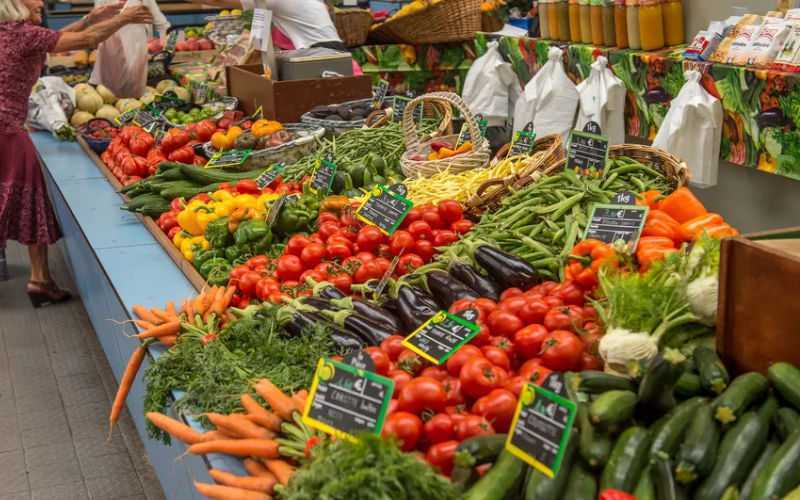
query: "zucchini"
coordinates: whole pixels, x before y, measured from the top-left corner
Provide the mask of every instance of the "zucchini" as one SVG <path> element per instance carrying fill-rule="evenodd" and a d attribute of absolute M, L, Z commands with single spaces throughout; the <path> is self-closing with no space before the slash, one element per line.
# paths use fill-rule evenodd
<path fill-rule="evenodd" d="M 239 180 L 250 179 L 256 179 L 264 172 L 269 169 L 259 169 L 242 172 L 228 172 L 218 168 L 205 168 L 187 164 L 178 164 L 184 177 L 199 184 L 206 185 L 220 183 L 234 183 Z"/>
<path fill-rule="evenodd" d="M 578 389 L 588 393 L 597 394 L 612 390 L 621 390 L 634 392 L 636 389 L 633 383 L 630 379 L 620 376 L 610 374 L 600 371 L 587 370 L 583 371 L 578 374 Z"/>
<path fill-rule="evenodd" d="M 637 403 L 637 396 L 633 391 L 618 390 L 606 392 L 598 396 L 591 404 L 589 408 L 589 414 L 592 422 L 606 428 L 610 427 L 616 424 L 624 423 L 632 417 Z"/>
<path fill-rule="evenodd" d="M 800 429 L 800 414 L 791 408 L 785 407 L 777 410 L 777 411 L 773 420 L 773 424 L 781 440 L 787 439 L 795 430 Z"/>
<path fill-rule="evenodd" d="M 157 194 L 145 194 L 130 199 L 123 205 L 123 209 L 131 211 L 136 211 L 146 206 L 165 203 L 169 204 L 169 201 L 164 199 L 163 197 Z"/>
<path fill-rule="evenodd" d="M 217 183 L 204 186 L 184 187 L 178 187 L 165 189 L 160 192 L 161 196 L 169 201 L 179 198 L 189 199 L 199 194 L 206 193 L 211 193 L 215 191 L 219 188 L 220 184 Z"/>
<path fill-rule="evenodd" d="M 769 441 L 755 464 L 749 473 L 746 480 L 743 485 L 741 491 L 741 497 L 746 500 L 749 498 L 752 492 L 755 481 L 759 474 L 765 467 L 770 459 L 778 449 L 781 444 L 773 439 Z"/>
<path fill-rule="evenodd" d="M 756 500 L 772 500 L 787 494 L 800 484 L 800 431 L 795 431 L 777 450 L 769 459 L 754 481 L 752 492 L 749 499 Z"/>
<path fill-rule="evenodd" d="M 572 500 L 597 500 L 597 482 L 593 474 L 584 464 L 579 462 L 574 465 L 570 471 L 567 481 L 567 485 L 562 498 Z"/>
<path fill-rule="evenodd" d="M 600 491 L 610 488 L 618 489 L 632 494 L 639 481 L 642 471 L 646 465 L 650 439 L 646 428 L 635 426 L 629 428 L 622 433 L 615 444 L 610 457 L 602 473 L 600 487 Z"/>
<path fill-rule="evenodd" d="M 700 395 L 702 392 L 702 386 L 701 379 L 699 375 L 688 371 L 684 371 L 679 378 L 675 386 L 675 393 L 681 397 L 687 398 Z"/>
<path fill-rule="evenodd" d="M 579 438 L 579 451 L 581 456 L 592 469 L 597 469 L 602 466 L 607 462 L 610 455 L 613 443 L 609 434 L 605 431 L 594 427 L 591 422 L 589 417 L 587 405 L 583 402 L 578 412 Z"/>
<path fill-rule="evenodd" d="M 652 479 L 651 474 L 652 467 L 648 464 L 643 471 L 639 481 L 634 492 L 634 497 L 638 500 L 657 500 L 655 486 Z"/>
<path fill-rule="evenodd" d="M 650 451 L 651 459 L 659 453 L 663 453 L 672 458 L 680 444 L 687 430 L 689 425 L 697 411 L 706 401 L 704 398 L 696 397 L 683 402 L 670 411 L 666 419 L 658 429 L 652 432 Z"/>
<path fill-rule="evenodd" d="M 499 456 L 496 462 L 477 483 L 468 490 L 462 498 L 462 500 L 503 500 L 509 492 L 515 491 L 528 468 L 524 462 L 518 459 L 505 449 Z"/>
<path fill-rule="evenodd" d="M 743 483 L 747 473 L 756 462 L 766 445 L 772 416 L 770 412 L 771 403 L 767 402 L 759 411 L 751 411 L 743 414 L 736 424 L 725 433 L 718 451 L 716 462 L 711 473 L 701 484 L 694 494 L 694 500 L 719 500 L 729 486 L 737 486 Z"/>
<path fill-rule="evenodd" d="M 716 345 L 716 339 L 713 333 L 712 334 L 691 339 L 678 348 L 685 357 L 692 357 L 695 349 L 699 347 L 706 347 L 714 349 Z"/>
<path fill-rule="evenodd" d="M 651 475 L 656 491 L 656 498 L 659 500 L 684 500 L 688 497 L 685 491 L 674 478 L 671 463 L 669 456 L 664 453 L 659 452 L 651 459 L 650 470 Z"/>
<path fill-rule="evenodd" d="M 682 366 L 686 359 L 679 351 L 672 349 L 665 349 L 664 353 L 658 355 L 649 363 L 639 386 L 638 397 L 640 406 L 647 414 L 656 415 L 662 415 L 673 408 L 675 404 L 673 389 L 683 371 Z"/>
<path fill-rule="evenodd" d="M 707 402 L 696 411 L 693 418 L 689 424 L 684 440 L 677 455 L 675 476 L 677 480 L 684 484 L 692 482 L 700 477 L 704 477 L 710 473 L 715 463 L 720 436 L 719 425 L 713 417 L 713 406 Z"/>
<path fill-rule="evenodd" d="M 734 421 L 753 403 L 761 399 L 767 391 L 769 385 L 767 379 L 761 374 L 754 372 L 749 372 L 734 379 L 727 389 L 721 394 L 717 398 L 714 403 L 715 413 L 715 418 L 723 424 L 728 424 Z"/>
<path fill-rule="evenodd" d="M 770 366 L 768 370 L 768 376 L 769 380 L 783 399 L 793 406 L 795 409 L 800 411 L 800 369 L 788 363 L 780 362 Z"/>
<path fill-rule="evenodd" d="M 531 470 L 527 479 L 524 491 L 524 500 L 558 500 L 562 498 L 562 494 L 567 483 L 578 446 L 578 440 L 577 431 L 573 430 L 567 443 L 565 453 L 562 462 L 558 471 L 552 479 L 548 477 L 543 473 L 535 469 Z"/>
<path fill-rule="evenodd" d="M 705 347 L 699 347 L 693 351 L 693 357 L 704 388 L 718 394 L 722 393 L 728 385 L 730 379 L 728 373 L 717 354 L 715 350 Z"/>
<path fill-rule="evenodd" d="M 493 462 L 504 449 L 507 436 L 506 434 L 495 434 L 493 435 L 485 435 L 472 437 L 461 442 L 457 447 L 454 460 L 454 466 L 451 476 L 452 482 L 459 487 L 463 488 L 478 478 L 475 470 L 475 466 L 487 463 Z"/>
<path fill-rule="evenodd" d="M 678 349 L 695 339 L 699 338 L 705 338 L 714 335 L 714 330 L 708 326 L 698 323 L 690 323 L 668 330 L 659 340 L 659 347 L 662 348 L 666 347 Z M 690 353 L 687 357 L 691 355 Z"/>

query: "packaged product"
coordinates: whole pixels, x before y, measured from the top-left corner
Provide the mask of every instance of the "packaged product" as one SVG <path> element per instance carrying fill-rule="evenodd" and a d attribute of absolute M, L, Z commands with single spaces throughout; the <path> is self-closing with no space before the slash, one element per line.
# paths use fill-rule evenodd
<path fill-rule="evenodd" d="M 766 66 L 772 62 L 781 50 L 792 28 L 782 19 L 781 22 L 765 22 L 759 30 L 757 35 L 750 44 L 748 63 L 749 64 L 761 67 Z M 769 19 L 777 19 L 775 18 L 766 18 Z"/>
<path fill-rule="evenodd" d="M 774 61 L 770 64 L 770 68 L 775 70 L 795 72 L 800 71 L 800 61 L 798 61 L 800 54 L 800 23 L 789 23 L 790 28 L 787 36 L 781 49 L 778 53 Z"/>

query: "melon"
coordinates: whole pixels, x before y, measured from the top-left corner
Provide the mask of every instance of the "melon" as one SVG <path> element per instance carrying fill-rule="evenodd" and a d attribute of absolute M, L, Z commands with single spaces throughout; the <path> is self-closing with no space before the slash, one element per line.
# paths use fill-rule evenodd
<path fill-rule="evenodd" d="M 70 122 L 73 127 L 79 127 L 85 124 L 94 118 L 92 114 L 85 111 L 76 111 L 72 116 Z"/>
<path fill-rule="evenodd" d="M 123 113 L 135 109 L 139 109 L 142 107 L 142 103 L 136 99 L 124 98 L 126 99 L 121 99 L 117 101 L 116 106 L 117 110 Z"/>
<path fill-rule="evenodd" d="M 162 93 L 162 94 L 167 90 L 171 89 L 177 86 L 174 80 L 161 80 L 157 85 L 156 89 L 158 93 Z"/>
<path fill-rule="evenodd" d="M 75 94 L 78 95 L 84 93 L 88 91 L 93 91 L 94 89 L 90 84 L 86 83 L 79 83 L 81 84 L 77 84 L 74 88 Z"/>
<path fill-rule="evenodd" d="M 94 114 L 104 105 L 103 98 L 96 92 L 92 90 L 77 95 L 77 107 L 79 110 Z"/>
<path fill-rule="evenodd" d="M 96 116 L 98 118 L 103 118 L 113 122 L 121 113 L 113 106 L 108 104 L 105 104 L 97 111 Z"/>
<path fill-rule="evenodd" d="M 191 102 L 191 95 L 189 91 L 183 87 L 177 86 L 169 90 L 174 92 L 179 99 L 185 102 Z"/>
<path fill-rule="evenodd" d="M 97 92 L 102 98 L 105 104 L 113 104 L 117 101 L 117 97 L 106 87 L 102 85 L 99 85 L 96 90 Z"/>

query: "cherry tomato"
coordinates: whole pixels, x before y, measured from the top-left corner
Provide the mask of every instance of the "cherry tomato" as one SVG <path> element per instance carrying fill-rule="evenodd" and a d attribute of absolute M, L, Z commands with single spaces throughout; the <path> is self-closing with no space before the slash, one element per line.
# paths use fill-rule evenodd
<path fill-rule="evenodd" d="M 491 313 L 488 318 L 488 325 L 493 335 L 499 335 L 507 337 L 512 337 L 516 331 L 523 327 L 522 321 L 515 315 L 499 308 Z"/>
<path fill-rule="evenodd" d="M 454 460 L 456 451 L 460 443 L 456 439 L 437 443 L 430 447 L 426 453 L 425 459 L 430 465 L 444 475 L 449 477 L 454 466 Z"/>
<path fill-rule="evenodd" d="M 331 221 L 327 221 L 320 224 L 319 229 L 319 233 L 322 238 L 327 241 L 328 238 L 339 231 L 341 227 L 339 223 Z"/>
<path fill-rule="evenodd" d="M 462 219 L 451 224 L 450 229 L 457 234 L 462 235 L 468 233 L 474 227 L 474 223 L 471 221 L 466 219 Z"/>
<path fill-rule="evenodd" d="M 424 262 L 429 262 L 436 253 L 436 251 L 431 241 L 422 239 L 418 239 L 415 243 L 414 252 L 422 258 Z"/>
<path fill-rule="evenodd" d="M 453 421 L 450 416 L 445 413 L 438 413 L 425 422 L 424 427 L 425 437 L 430 444 L 434 444 L 450 440 L 454 437 Z"/>
<path fill-rule="evenodd" d="M 488 345 L 481 348 L 485 358 L 491 362 L 492 364 L 500 367 L 506 370 L 510 370 L 511 364 L 509 357 L 504 350 L 494 346 Z"/>
<path fill-rule="evenodd" d="M 458 201 L 450 200 L 443 200 L 437 206 L 438 213 L 444 222 L 451 224 L 463 219 L 463 207 Z"/>
<path fill-rule="evenodd" d="M 239 290 L 245 295 L 249 296 L 253 296 L 255 293 L 257 284 L 261 280 L 261 276 L 258 272 L 251 271 L 244 274 L 240 279 L 238 285 Z"/>
<path fill-rule="evenodd" d="M 301 250 L 300 258 L 306 268 L 312 268 L 320 264 L 323 258 L 326 254 L 325 246 L 319 243 L 310 243 Z"/>
<path fill-rule="evenodd" d="M 442 368 L 432 366 L 424 368 L 419 376 L 428 377 L 444 382 L 449 378 L 448 372 Z"/>
<path fill-rule="evenodd" d="M 387 354 L 391 361 L 395 361 L 398 357 L 406 348 L 402 343 L 405 338 L 399 335 L 392 335 L 383 340 L 380 345 L 381 349 Z"/>
<path fill-rule="evenodd" d="M 411 223 L 408 227 L 408 232 L 413 236 L 415 240 L 431 240 L 433 235 L 431 226 L 423 220 L 419 220 Z"/>
<path fill-rule="evenodd" d="M 399 369 L 395 369 L 388 372 L 387 377 L 393 380 L 395 385 L 395 393 L 401 392 L 404 387 L 412 380 L 413 376 L 406 371 Z M 395 398 L 393 401 L 397 401 Z"/>
<path fill-rule="evenodd" d="M 476 415 L 467 415 L 460 421 L 455 424 L 456 439 L 462 441 L 474 436 L 495 434 L 496 433 L 491 423 L 487 421 L 484 417 Z"/>
<path fill-rule="evenodd" d="M 482 350 L 473 345 L 468 344 L 463 346 L 450 357 L 446 362 L 446 366 L 447 370 L 451 376 L 458 377 L 464 364 L 472 357 L 476 357 L 483 358 L 484 356 Z"/>
<path fill-rule="evenodd" d="M 541 365 L 541 362 L 539 358 L 533 358 L 526 362 L 520 367 L 519 374 L 526 382 L 530 382 L 540 386 L 544 381 L 553 371 Z"/>
<path fill-rule="evenodd" d="M 382 436 L 393 436 L 397 438 L 400 444 L 402 450 L 408 452 L 414 450 L 423 432 L 423 424 L 420 418 L 416 415 L 403 411 L 397 411 L 387 418 L 382 431 Z"/>
<path fill-rule="evenodd" d="M 548 368 L 559 371 L 564 371 L 573 370 L 579 367 L 581 356 L 584 350 L 584 345 L 577 335 L 569 331 L 561 330 L 551 331 L 545 338 L 542 345 L 542 364 Z"/>
<path fill-rule="evenodd" d="M 517 313 L 522 322 L 528 325 L 536 323 L 539 324 L 543 323 L 545 316 L 550 309 L 550 308 L 543 300 L 529 297 L 524 306 Z"/>
<path fill-rule="evenodd" d="M 391 236 L 389 245 L 391 254 L 395 256 L 400 255 L 401 252 L 407 254 L 413 251 L 415 244 L 414 238 L 409 231 L 402 230 L 397 231 Z"/>
<path fill-rule="evenodd" d="M 517 397 L 509 390 L 500 388 L 492 390 L 490 393 L 476 401 L 472 408 L 473 413 L 484 417 L 491 423 L 495 430 L 502 433 L 507 432 L 510 427 L 517 405 Z"/>
<path fill-rule="evenodd" d="M 379 348 L 374 346 L 372 347 L 368 347 L 364 349 L 364 352 L 370 355 L 375 365 L 375 373 L 382 375 L 387 374 L 389 370 L 390 360 L 387 354 Z"/>
<path fill-rule="evenodd" d="M 300 256 L 302 251 L 311 241 L 309 238 L 303 235 L 298 235 L 296 234 L 289 238 L 287 242 L 286 248 L 286 252 L 293 255 Z"/>
<path fill-rule="evenodd" d="M 549 333 L 545 327 L 539 324 L 531 324 L 517 331 L 514 335 L 514 344 L 516 353 L 523 359 L 527 360 L 535 357 L 539 355 L 541 351 L 543 342 Z"/>
<path fill-rule="evenodd" d="M 417 377 L 410 381 L 400 393 L 398 398 L 401 409 L 415 414 L 419 414 L 427 410 L 437 412 L 443 411 L 446 405 L 447 395 L 443 384 L 438 380 L 428 377 Z"/>
<path fill-rule="evenodd" d="M 472 357 L 465 362 L 459 375 L 462 393 L 473 398 L 479 398 L 487 394 L 499 385 L 497 368 L 490 361 L 485 358 Z"/>
<path fill-rule="evenodd" d="M 562 306 L 551 309 L 546 315 L 544 319 L 544 325 L 549 331 L 558 330 L 566 330 L 576 332 L 583 326 L 582 309 L 575 306 Z"/>
<path fill-rule="evenodd" d="M 449 230 L 434 231 L 433 243 L 434 247 L 442 247 L 447 246 L 455 242 L 459 239 L 458 235 L 454 232 Z"/>
<path fill-rule="evenodd" d="M 397 268 L 397 272 L 402 275 L 408 274 L 423 266 L 425 263 L 423 259 L 419 256 L 413 253 L 407 253 L 400 257 Z"/>
<path fill-rule="evenodd" d="M 304 269 L 301 259 L 297 256 L 292 254 L 287 254 L 279 257 L 276 272 L 277 277 L 282 281 L 293 280 L 297 280 Z"/>

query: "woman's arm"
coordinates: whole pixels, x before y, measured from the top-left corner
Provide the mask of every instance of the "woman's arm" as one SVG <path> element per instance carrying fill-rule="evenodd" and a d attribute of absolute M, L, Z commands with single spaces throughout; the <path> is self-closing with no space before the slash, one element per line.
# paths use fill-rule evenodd
<path fill-rule="evenodd" d="M 91 26 L 103 21 L 109 20 L 120 13 L 125 4 L 124 0 L 114 4 L 109 4 L 94 8 L 88 14 L 77 21 L 66 26 L 60 30 L 62 33 L 67 32 L 78 32 L 83 31 Z"/>
<path fill-rule="evenodd" d="M 125 10 L 118 15 L 108 20 L 96 24 L 82 31 L 74 32 L 70 31 L 62 33 L 52 52 L 62 52 L 74 50 L 89 49 L 96 48 L 99 44 L 107 39 L 125 25 L 130 24 L 149 24 L 153 22 L 152 16 L 147 8 L 143 6 L 137 6 Z"/>

